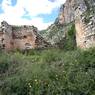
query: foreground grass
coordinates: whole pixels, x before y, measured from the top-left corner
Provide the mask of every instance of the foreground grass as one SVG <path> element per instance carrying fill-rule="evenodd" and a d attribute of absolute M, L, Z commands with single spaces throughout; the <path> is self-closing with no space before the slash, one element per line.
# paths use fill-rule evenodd
<path fill-rule="evenodd" d="M 0 95 L 95 95 L 95 49 L 91 49 L 86 51 L 78 50 L 64 52 L 63 50 L 55 49 L 48 49 L 50 50 L 45 50 L 41 51 L 33 50 L 25 54 L 19 53 L 21 52 L 11 53 L 0 53 Z"/>

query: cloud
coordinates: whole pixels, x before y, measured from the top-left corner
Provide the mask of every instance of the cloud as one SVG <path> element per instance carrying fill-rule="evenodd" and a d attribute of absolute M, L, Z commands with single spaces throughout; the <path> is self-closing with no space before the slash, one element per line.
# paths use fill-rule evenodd
<path fill-rule="evenodd" d="M 7 21 L 10 25 L 32 25 L 36 26 L 39 30 L 45 29 L 50 25 L 54 22 L 52 22 L 44 23 L 43 20 L 43 18 L 35 17 L 33 19 L 29 20 L 21 18 L 17 18 L 11 17 L 12 18 L 7 17 L 3 14 L 1 15 L 0 16 L 0 22 L 4 21 L 3 20 Z"/>
<path fill-rule="evenodd" d="M 12 2 L 11 1 L 13 0 L 3 0 L 2 4 L 1 5 L 4 12 L 1 14 L 0 15 L 0 21 L 5 20 L 10 24 L 17 25 L 21 25 L 26 24 L 26 25 L 30 24 L 28 25 L 32 24 L 38 27 L 40 30 L 43 29 L 48 28 L 46 27 L 52 23 L 53 22 L 44 23 L 43 18 L 37 17 L 39 14 L 51 14 L 54 8 L 56 8 L 61 7 L 59 6 L 65 2 L 65 0 L 53 0 L 54 2 L 49 1 L 51 0 L 17 0 L 17 4 L 14 6 L 12 6 Z M 25 15 L 28 17 L 31 16 L 29 17 L 33 19 L 26 19 L 22 17 Z M 27 15 L 26 13 L 27 10 Z"/>
<path fill-rule="evenodd" d="M 39 27 L 39 30 L 44 29 L 45 29 L 50 25 L 54 22 L 52 22 L 44 23 L 42 18 L 33 18 L 35 19 L 31 20 L 31 22 L 34 26 Z"/>

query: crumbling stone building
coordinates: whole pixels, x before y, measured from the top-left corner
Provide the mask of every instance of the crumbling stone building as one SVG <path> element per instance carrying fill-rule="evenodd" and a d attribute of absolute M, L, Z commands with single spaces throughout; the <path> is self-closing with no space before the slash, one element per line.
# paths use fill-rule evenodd
<path fill-rule="evenodd" d="M 25 26 L 27 25 L 21 26 L 14 26 L 10 25 L 5 21 L 4 20 L 1 24 L 0 31 L 0 48 L 8 51 L 17 49 L 24 50 L 29 49 L 40 48 L 44 48 L 49 46 L 50 44 L 45 41 L 38 33 L 38 31 L 36 27 L 32 26 Z"/>

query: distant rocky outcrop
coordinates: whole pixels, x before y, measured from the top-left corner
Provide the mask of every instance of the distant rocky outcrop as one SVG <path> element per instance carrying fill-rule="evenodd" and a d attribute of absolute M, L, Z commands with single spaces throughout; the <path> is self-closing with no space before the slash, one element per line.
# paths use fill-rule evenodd
<path fill-rule="evenodd" d="M 68 39 L 68 31 L 73 30 L 70 28 L 74 25 L 73 24 L 75 25 L 75 30 L 74 28 L 75 34 L 75 39 L 74 44 L 76 41 L 76 46 L 82 48 L 87 49 L 85 48 L 95 47 L 95 0 L 66 0 L 65 4 L 64 4 L 61 6 L 59 14 L 54 23 L 55 24 L 53 24 L 47 28 L 43 34 L 43 37 L 49 42 L 54 45 L 58 43 L 63 44 L 63 49 L 66 42 L 66 39 Z M 63 42 L 63 43 L 61 42 L 62 40 Z"/>
<path fill-rule="evenodd" d="M 38 29 L 36 27 L 32 26 L 25 26 L 27 25 L 21 26 L 16 26 L 10 25 L 5 21 L 4 20 L 1 24 L 0 31 L 0 47 L 1 49 L 9 51 L 10 50 L 20 49 L 21 50 L 33 49 L 38 48 L 46 48 L 50 46 L 50 44 L 44 40 L 38 32 Z"/>

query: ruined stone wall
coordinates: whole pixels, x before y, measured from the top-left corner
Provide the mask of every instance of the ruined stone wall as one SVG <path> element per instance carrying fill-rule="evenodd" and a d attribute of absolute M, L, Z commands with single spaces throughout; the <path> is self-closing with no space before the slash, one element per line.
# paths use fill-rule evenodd
<path fill-rule="evenodd" d="M 27 49 L 31 49 L 36 47 L 35 41 L 36 39 L 36 31 L 37 33 L 36 29 L 34 32 L 33 27 L 29 26 L 20 26 L 22 27 L 18 26 L 12 26 L 7 23 L 8 22 L 3 21 L 1 24 L 0 40 L 0 45 L 2 49 L 10 51 L 9 50 L 19 49 L 22 50 Z"/>
<path fill-rule="evenodd" d="M 24 27 L 20 27 L 19 29 L 15 28 L 15 30 L 13 27 L 13 36 L 14 44 L 14 48 L 25 49 L 34 48 L 37 46 L 35 45 L 36 35 L 34 33 L 33 29 L 31 29 L 31 27 L 26 26 Z"/>
<path fill-rule="evenodd" d="M 0 34 L 0 45 L 1 49 L 3 49 L 7 51 L 17 49 L 24 50 L 29 49 L 40 48 L 50 46 L 38 33 L 38 31 L 36 27 L 32 26 L 25 26 L 27 25 L 21 26 L 13 26 L 8 24 L 8 23 L 4 21 L 1 23 Z"/>
<path fill-rule="evenodd" d="M 76 29 L 77 33 L 76 31 L 76 36 L 77 40 L 76 38 L 77 44 L 77 46 L 82 48 L 86 48 L 93 47 L 95 46 L 95 20 L 92 20 L 92 22 L 90 18 L 90 21 L 90 22 L 86 24 L 85 23 L 84 21 L 80 20 L 77 22 L 76 23 Z M 92 18 L 95 19 L 95 17 Z M 93 25 L 92 23 L 93 21 Z"/>
<path fill-rule="evenodd" d="M 75 20 L 76 32 L 76 36 L 77 46 L 81 48 L 85 48 L 84 49 L 86 48 L 95 47 L 95 15 L 94 8 L 91 8 L 95 6 L 95 5 L 91 7 L 89 4 L 91 4 L 91 2 L 88 2 L 88 4 L 86 4 L 87 2 L 85 4 L 85 0 L 82 4 L 80 3 L 76 9 L 75 12 Z M 88 8 L 89 6 L 89 10 Z"/>
<path fill-rule="evenodd" d="M 4 21 L 1 23 L 1 34 L 3 35 L 0 35 L 1 40 L 0 43 L 0 47 L 3 49 L 9 50 L 14 47 L 12 45 L 11 43 L 12 39 L 11 33 L 12 35 L 12 27 L 9 25 Z"/>

